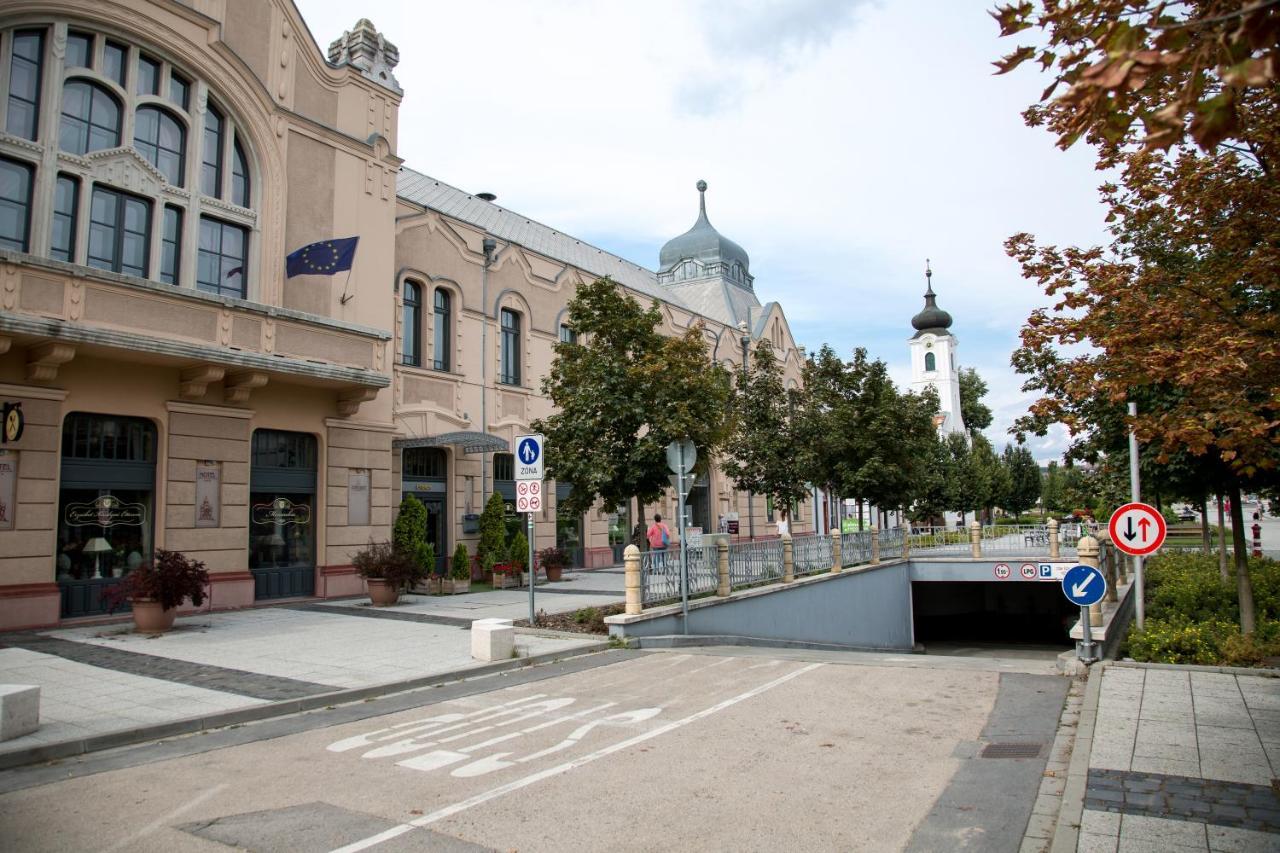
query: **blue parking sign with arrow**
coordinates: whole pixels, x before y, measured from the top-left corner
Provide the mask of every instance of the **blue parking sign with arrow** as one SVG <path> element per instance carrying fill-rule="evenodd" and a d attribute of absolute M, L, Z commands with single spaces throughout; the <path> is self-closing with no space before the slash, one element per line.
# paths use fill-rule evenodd
<path fill-rule="evenodd" d="M 1061 582 L 1064 595 L 1071 602 L 1082 607 L 1091 605 L 1100 601 L 1106 593 L 1106 582 L 1105 578 L 1099 569 L 1084 565 L 1076 565 L 1067 571 Z"/>

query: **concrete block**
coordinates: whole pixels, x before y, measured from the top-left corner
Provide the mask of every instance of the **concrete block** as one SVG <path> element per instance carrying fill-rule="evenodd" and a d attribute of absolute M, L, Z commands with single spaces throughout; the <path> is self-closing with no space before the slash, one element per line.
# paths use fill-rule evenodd
<path fill-rule="evenodd" d="M 487 619 L 475 620 L 471 623 L 471 655 L 474 659 L 487 662 L 503 660 L 511 658 L 515 649 L 513 619 L 488 618 Z"/>
<path fill-rule="evenodd" d="M 10 740 L 36 731 L 39 726 L 39 707 L 40 687 L 29 685 L 0 685 L 0 741 Z"/>

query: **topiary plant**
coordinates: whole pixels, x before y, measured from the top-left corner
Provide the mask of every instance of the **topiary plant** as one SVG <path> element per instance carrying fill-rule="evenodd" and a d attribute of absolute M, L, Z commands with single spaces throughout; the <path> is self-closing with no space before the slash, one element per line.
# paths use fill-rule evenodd
<path fill-rule="evenodd" d="M 494 565 L 503 562 L 507 559 L 507 552 L 504 521 L 505 513 L 505 504 L 500 494 L 495 492 L 490 496 L 481 515 L 480 524 L 480 539 L 477 552 L 481 566 L 486 573 L 492 572 Z"/>
<path fill-rule="evenodd" d="M 528 561 L 528 556 L 529 542 L 523 530 L 516 533 L 510 544 L 508 552 L 508 562 L 518 567 L 522 572 L 527 567 Z"/>
<path fill-rule="evenodd" d="M 451 578 L 454 580 L 469 580 L 471 576 L 470 557 L 465 543 L 459 542 L 453 554 L 451 562 Z"/>
<path fill-rule="evenodd" d="M 435 571 L 435 555 L 433 546 L 428 543 L 426 530 L 428 518 L 425 506 L 413 494 L 406 494 L 403 498 L 393 527 L 392 544 L 399 550 L 413 559 L 421 569 L 424 575 Z"/>

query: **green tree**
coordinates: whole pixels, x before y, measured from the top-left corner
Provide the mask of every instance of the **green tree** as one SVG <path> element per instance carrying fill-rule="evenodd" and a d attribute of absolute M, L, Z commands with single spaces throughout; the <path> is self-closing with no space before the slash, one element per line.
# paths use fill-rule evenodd
<path fill-rule="evenodd" d="M 944 439 L 950 457 L 948 471 L 950 477 L 947 490 L 948 509 L 964 515 L 981 507 L 985 498 L 985 488 L 980 464 L 975 464 L 968 438 L 963 433 L 950 433 Z"/>
<path fill-rule="evenodd" d="M 663 318 L 655 301 L 647 310 L 606 277 L 580 286 L 568 306 L 568 323 L 578 334 L 577 342 L 558 342 L 550 373 L 542 381 L 542 390 L 556 408 L 554 415 L 535 421 L 532 427 L 546 436 L 547 474 L 556 480 L 573 484 L 573 491 L 560 505 L 571 513 L 583 513 L 601 498 L 606 506 L 657 500 L 668 484 L 665 447 L 676 439 L 692 439 L 702 459 L 709 459 L 723 444 L 729 429 L 730 380 L 724 368 L 711 362 L 700 325 L 675 338 L 665 337 L 658 330 Z"/>
<path fill-rule="evenodd" d="M 725 472 L 734 482 L 737 489 L 772 498 L 774 506 L 780 507 L 784 518 L 789 516 L 789 507 L 805 498 L 808 493 L 800 455 L 797 451 L 800 440 L 793 414 L 799 404 L 799 391 L 784 388 L 781 367 L 768 340 L 762 338 L 751 353 L 751 364 L 745 380 L 739 379 L 734 400 L 733 428 L 726 443 L 727 456 L 722 464 Z"/>
<path fill-rule="evenodd" d="M 483 572 L 490 573 L 495 565 L 507 560 L 508 552 L 506 537 L 505 516 L 506 509 L 502 496 L 497 492 L 493 492 L 490 496 L 482 512 L 480 520 L 480 538 L 477 550 L 477 555 Z"/>
<path fill-rule="evenodd" d="M 953 464 L 948 441 L 939 438 L 935 431 L 930 442 L 923 443 L 917 458 L 918 474 L 915 485 L 914 499 L 910 509 L 911 518 L 916 521 L 930 523 L 941 517 L 951 506 L 951 485 L 955 478 L 952 468 Z"/>
<path fill-rule="evenodd" d="M 959 369 L 958 374 L 961 411 L 961 418 L 967 430 L 972 434 L 978 433 L 989 427 L 993 421 L 993 415 L 989 407 L 982 403 L 982 399 L 988 391 L 988 386 L 973 367 Z"/>
<path fill-rule="evenodd" d="M 1029 449 L 1022 445 L 1015 446 L 1007 444 L 1003 453 L 1002 462 L 1009 479 L 1009 487 L 1002 504 L 1006 510 L 1016 516 L 1034 507 L 1041 494 L 1042 479 L 1040 469 Z"/>
<path fill-rule="evenodd" d="M 1065 501 L 1063 491 L 1063 481 L 1058 461 L 1050 461 L 1044 474 L 1041 495 L 1043 511 L 1055 515 L 1062 513 L 1065 507 Z"/>
<path fill-rule="evenodd" d="M 993 523 L 994 507 L 1003 501 L 1011 487 L 1007 472 L 991 444 L 982 434 L 973 434 L 970 457 L 977 493 L 978 506 L 985 509 L 986 523 Z"/>
<path fill-rule="evenodd" d="M 392 543 L 396 549 L 409 556 L 420 570 L 427 573 L 434 573 L 436 567 L 434 548 L 427 540 L 427 509 L 413 494 L 405 494 L 402 499 L 392 531 Z"/>
<path fill-rule="evenodd" d="M 827 344 L 808 358 L 803 368 L 802 390 L 796 415 L 797 451 L 805 479 L 823 488 L 829 496 L 853 496 L 847 480 L 849 468 L 856 456 L 852 406 L 850 402 L 853 392 L 848 367 Z"/>
<path fill-rule="evenodd" d="M 519 566 L 522 571 L 526 569 L 529 561 L 528 556 L 529 542 L 524 530 L 518 530 L 513 537 L 507 552 L 507 562 L 513 565 Z"/>

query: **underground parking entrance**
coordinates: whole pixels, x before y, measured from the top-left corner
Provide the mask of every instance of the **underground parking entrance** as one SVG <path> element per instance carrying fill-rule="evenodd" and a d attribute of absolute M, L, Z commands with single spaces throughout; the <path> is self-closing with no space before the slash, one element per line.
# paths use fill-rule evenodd
<path fill-rule="evenodd" d="M 1065 599 L 1057 582 L 970 582 L 916 581 L 911 584 L 914 637 L 916 644 L 929 654 L 974 654 L 984 649 L 1055 655 L 1074 646 L 1068 633 L 1081 611 Z"/>

